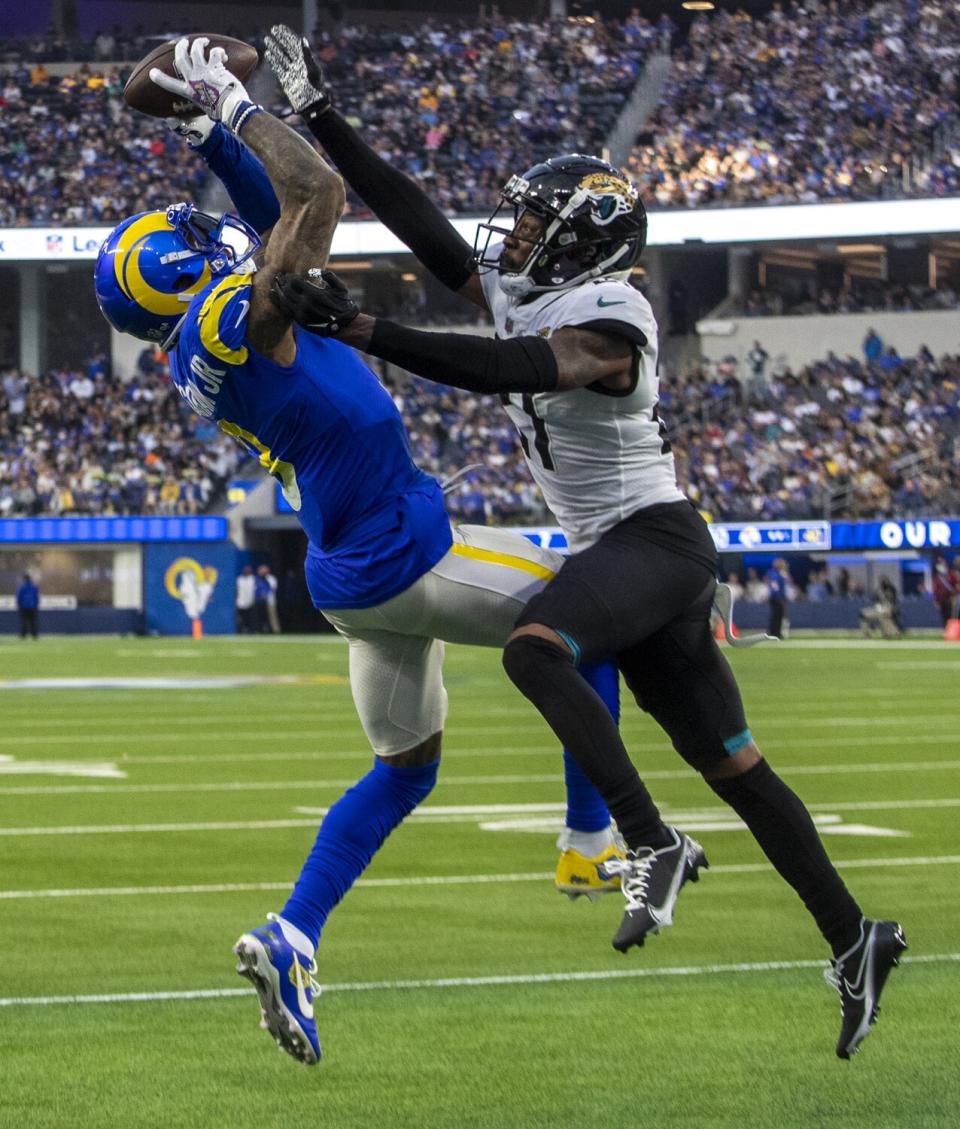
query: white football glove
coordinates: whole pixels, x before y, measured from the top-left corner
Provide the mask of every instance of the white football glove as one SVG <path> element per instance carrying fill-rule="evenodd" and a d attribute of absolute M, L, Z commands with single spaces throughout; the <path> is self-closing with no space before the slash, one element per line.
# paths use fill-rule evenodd
<path fill-rule="evenodd" d="M 198 149 L 210 136 L 215 124 L 205 113 L 188 119 L 175 117 L 165 118 L 165 124 L 182 138 L 191 149 Z"/>
<path fill-rule="evenodd" d="M 250 112 L 260 109 L 253 104 L 239 79 L 226 69 L 227 53 L 222 47 L 215 47 L 206 55 L 209 40 L 204 37 L 194 39 L 192 45 L 186 36 L 176 43 L 174 62 L 175 69 L 181 77 L 173 78 L 155 67 L 150 70 L 150 79 L 165 90 L 195 105 L 212 120 L 221 122 L 235 133 L 243 124 Z"/>

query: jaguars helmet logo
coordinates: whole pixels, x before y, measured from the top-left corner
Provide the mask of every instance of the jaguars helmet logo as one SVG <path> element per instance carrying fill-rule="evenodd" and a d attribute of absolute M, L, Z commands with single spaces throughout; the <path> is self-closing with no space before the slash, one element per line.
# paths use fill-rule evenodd
<path fill-rule="evenodd" d="M 590 174 L 581 180 L 578 187 L 585 195 L 585 199 L 591 203 L 591 219 L 599 226 L 606 226 L 618 217 L 632 213 L 637 204 L 638 193 L 634 186 L 624 179 L 604 172 Z"/>

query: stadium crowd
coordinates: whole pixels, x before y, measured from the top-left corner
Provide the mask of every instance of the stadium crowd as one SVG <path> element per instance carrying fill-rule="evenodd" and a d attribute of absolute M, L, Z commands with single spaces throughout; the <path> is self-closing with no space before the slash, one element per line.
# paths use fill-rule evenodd
<path fill-rule="evenodd" d="M 380 154 L 428 186 L 439 206 L 454 214 L 490 210 L 507 174 L 528 163 L 530 150 L 599 149 L 639 76 L 658 30 L 637 15 L 622 21 L 508 21 L 497 16 L 482 27 L 436 18 L 414 28 L 395 30 L 344 25 L 335 37 L 324 33 L 315 41 L 339 104 L 351 121 L 362 126 Z M 127 70 L 84 64 L 74 75 L 53 76 L 42 62 L 21 62 L 0 80 L 0 225 L 111 223 L 132 212 L 166 205 L 173 198 L 198 198 L 206 177 L 200 161 L 183 160 L 182 141 L 168 134 L 163 123 L 130 112 L 121 97 Z M 367 214 L 355 198 L 350 205 L 355 217 Z"/>
<path fill-rule="evenodd" d="M 222 500 L 227 480 L 246 456 L 234 441 L 188 409 L 167 379 L 165 355 L 144 351 L 140 372 L 126 383 L 111 378 L 105 356 L 95 356 L 84 366 L 47 372 L 37 377 L 11 369 L 0 374 L 0 517 L 48 515 L 60 516 L 85 515 L 195 514 L 205 511 L 211 503 Z"/>
<path fill-rule="evenodd" d="M 432 20 L 416 30 L 392 31 L 345 26 L 315 41 L 339 108 L 367 137 L 381 155 L 428 187 L 437 204 L 450 213 L 465 213 L 489 210 L 506 176 L 528 165 L 530 152 L 599 151 L 640 74 L 659 31 L 636 12 L 623 21 L 579 20 L 524 21 L 503 19 L 495 10 L 485 26 Z"/>
<path fill-rule="evenodd" d="M 765 520 L 830 515 L 836 517 L 916 516 L 956 511 L 960 503 L 960 462 L 953 456 L 960 427 L 960 357 L 935 358 L 925 349 L 916 358 L 872 363 L 832 356 L 795 374 L 788 369 L 763 382 L 742 383 L 733 363 L 662 378 L 660 407 L 676 453 L 681 481 L 697 505 L 714 520 Z M 0 375 L 0 515 L 196 513 L 223 504 L 226 484 L 249 458 L 244 451 L 184 405 L 168 382 L 165 356 L 145 349 L 136 376 L 125 382 L 111 378 L 102 354 L 79 368 L 49 372 L 37 379 L 12 369 Z M 529 474 L 512 426 L 497 402 L 414 378 L 391 367 L 384 380 L 404 418 L 416 462 L 449 485 L 448 506 L 455 520 L 494 524 L 540 524 L 551 519 Z"/>
<path fill-rule="evenodd" d="M 206 176 L 198 161 L 182 161 L 182 142 L 157 120 L 131 113 L 121 97 L 125 75 L 115 69 L 100 73 L 85 66 L 70 74 L 54 77 L 42 64 L 22 65 L 0 79 L 0 226 L 114 224 L 135 212 L 167 206 L 175 200 L 197 198 Z"/>
<path fill-rule="evenodd" d="M 538 489 L 530 476 L 512 423 L 496 399 L 476 396 L 414 377 L 392 368 L 388 385 L 408 431 L 415 462 L 447 485 L 447 506 L 454 520 L 476 524 L 539 524 L 550 518 Z"/>
<path fill-rule="evenodd" d="M 731 306 L 729 313 L 752 317 L 823 314 L 843 314 L 869 312 L 903 312 L 933 310 L 947 310 L 960 308 L 960 296 L 947 282 L 935 289 L 921 284 L 906 284 L 872 279 L 842 289 L 818 289 L 813 285 L 772 287 L 752 291 L 741 303 Z"/>
<path fill-rule="evenodd" d="M 875 4 L 775 4 L 767 15 L 753 19 L 742 11 L 718 11 L 694 23 L 686 43 L 674 52 L 673 67 L 656 113 L 627 165 L 651 206 L 696 207 L 712 204 L 796 203 L 909 195 L 937 195 L 957 190 L 960 153 L 948 151 L 940 161 L 918 175 L 908 171 L 913 157 L 923 155 L 937 126 L 956 115 L 960 56 L 960 10 L 937 0 L 882 0 Z"/>
<path fill-rule="evenodd" d="M 695 21 L 686 40 L 674 49 L 674 64 L 657 111 L 627 164 L 651 208 L 944 194 L 960 190 L 960 145 L 947 146 L 927 169 L 907 171 L 915 157 L 927 154 L 936 127 L 956 122 L 960 44 L 960 12 L 935 0 L 884 0 L 871 6 L 778 4 L 762 18 L 719 11 Z M 383 156 L 427 186 L 440 206 L 452 214 L 489 211 L 506 176 L 528 164 L 530 152 L 600 149 L 651 53 L 670 31 L 633 13 L 624 20 L 506 20 L 494 11 L 486 25 L 436 16 L 415 27 L 388 28 L 346 23 L 314 36 L 339 107 Z M 167 137 L 163 124 L 131 113 L 120 98 L 127 69 L 106 64 L 140 56 L 157 38 L 102 33 L 79 49 L 59 40 L 28 45 L 0 81 L 0 225 L 112 222 L 128 212 L 200 194 L 205 178 L 200 162 L 183 161 L 180 141 Z M 51 75 L 43 60 L 75 51 L 87 61 L 72 75 Z M 351 200 L 353 215 L 367 215 L 358 199 Z"/>
<path fill-rule="evenodd" d="M 889 349 L 873 362 L 832 355 L 795 373 L 788 368 L 764 382 L 740 383 L 733 363 L 721 363 L 712 374 L 701 368 L 683 376 L 662 379 L 660 405 L 678 456 L 678 472 L 689 495 L 714 521 L 771 520 L 817 516 L 869 518 L 954 513 L 960 505 L 960 464 L 956 457 L 960 424 L 960 356 L 937 359 L 924 347 L 916 357 L 905 360 Z"/>

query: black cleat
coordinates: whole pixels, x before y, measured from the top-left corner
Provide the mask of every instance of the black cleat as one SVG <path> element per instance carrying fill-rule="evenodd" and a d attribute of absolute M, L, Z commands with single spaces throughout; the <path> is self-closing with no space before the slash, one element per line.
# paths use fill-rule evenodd
<path fill-rule="evenodd" d="M 879 998 L 889 973 L 899 962 L 899 957 L 908 947 L 901 927 L 897 922 L 862 919 L 860 937 L 855 945 L 831 963 L 832 967 L 824 971 L 827 982 L 837 989 L 840 996 L 842 1016 L 840 1036 L 836 1048 L 837 1057 L 848 1060 L 858 1049 L 860 1044 L 866 1037 L 879 1012 Z"/>
<path fill-rule="evenodd" d="M 657 934 L 662 927 L 672 924 L 673 908 L 680 890 L 686 881 L 698 881 L 698 871 L 709 867 L 702 848 L 695 840 L 671 827 L 666 827 L 672 842 L 660 849 L 645 848 L 628 852 L 623 860 L 609 860 L 603 865 L 607 873 L 620 875 L 622 891 L 626 899 L 627 907 L 619 929 L 612 942 L 614 949 L 625 953 L 632 946 L 643 946 L 646 934 Z"/>

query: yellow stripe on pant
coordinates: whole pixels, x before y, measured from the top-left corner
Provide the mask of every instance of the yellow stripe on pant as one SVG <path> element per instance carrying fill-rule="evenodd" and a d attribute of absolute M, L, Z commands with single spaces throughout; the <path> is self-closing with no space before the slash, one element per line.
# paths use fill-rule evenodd
<path fill-rule="evenodd" d="M 557 573 L 542 565 L 515 555 L 501 553 L 458 543 L 454 543 L 450 550 L 455 554 L 467 558 L 510 567 L 523 571 L 545 581 L 551 580 Z"/>

